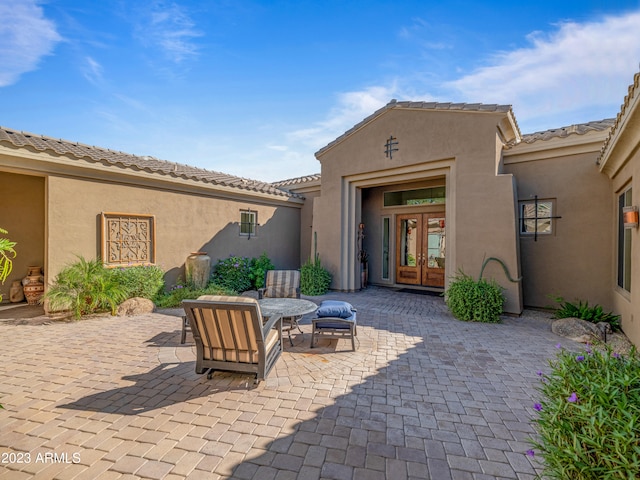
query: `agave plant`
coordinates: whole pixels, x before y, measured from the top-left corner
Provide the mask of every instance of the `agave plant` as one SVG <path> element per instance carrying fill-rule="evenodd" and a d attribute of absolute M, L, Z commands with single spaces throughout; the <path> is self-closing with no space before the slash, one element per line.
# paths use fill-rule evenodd
<path fill-rule="evenodd" d="M 53 285 L 48 290 L 42 300 L 47 301 L 51 311 L 70 311 L 76 319 L 84 315 L 100 311 L 110 311 L 115 315 L 118 304 L 127 299 L 127 292 L 126 288 L 113 280 L 99 260 L 87 260 L 80 256 L 77 262 L 68 266 L 57 275 Z"/>

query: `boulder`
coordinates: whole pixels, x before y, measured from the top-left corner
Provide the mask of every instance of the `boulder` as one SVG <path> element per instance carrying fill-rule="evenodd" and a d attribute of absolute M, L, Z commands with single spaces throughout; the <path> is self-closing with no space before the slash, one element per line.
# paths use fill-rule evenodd
<path fill-rule="evenodd" d="M 603 340 L 603 334 L 602 330 L 592 323 L 581 319 L 571 317 L 555 320 L 552 324 L 552 331 L 556 334 L 580 343 L 589 343 L 595 340 Z"/>
<path fill-rule="evenodd" d="M 119 316 L 129 316 L 150 313 L 154 311 L 155 307 L 154 303 L 150 300 L 145 298 L 139 297 L 135 297 L 129 299 L 125 301 L 118 307 L 117 314 Z"/>

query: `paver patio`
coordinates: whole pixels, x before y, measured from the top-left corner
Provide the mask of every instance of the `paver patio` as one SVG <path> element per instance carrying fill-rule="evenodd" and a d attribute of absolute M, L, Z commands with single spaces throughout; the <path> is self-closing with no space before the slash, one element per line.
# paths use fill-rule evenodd
<path fill-rule="evenodd" d="M 312 299 L 345 299 L 358 308 L 358 350 L 351 353 L 349 340 L 320 340 L 319 348 L 309 349 L 310 325 L 303 325 L 304 335 L 294 335 L 294 348 L 285 341 L 285 352 L 267 380 L 255 388 L 249 375 L 216 373 L 211 381 L 194 373 L 194 348 L 190 335 L 185 345 L 180 344 L 180 320 L 168 312 L 130 317 L 96 317 L 74 322 L 0 321 L 0 404 L 0 479 L 205 479 L 226 478 L 249 479 L 534 479 L 538 465 L 526 456 L 539 369 L 544 370 L 558 343 L 577 346 L 551 333 L 549 323 L 531 311 L 520 318 L 507 317 L 498 325 L 465 323 L 453 319 L 440 297 L 405 293 L 375 287 L 354 293 L 333 293 Z"/>

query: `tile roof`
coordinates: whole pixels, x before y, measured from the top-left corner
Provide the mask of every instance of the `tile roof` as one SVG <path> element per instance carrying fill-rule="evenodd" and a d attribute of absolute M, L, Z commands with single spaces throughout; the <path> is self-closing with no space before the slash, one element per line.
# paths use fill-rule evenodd
<path fill-rule="evenodd" d="M 601 149 L 597 162 L 599 165 L 607 152 L 614 136 L 622 129 L 621 122 L 630 107 L 633 101 L 637 96 L 640 91 L 640 71 L 634 75 L 633 83 L 628 88 L 628 94 L 625 96 L 624 101 L 618 114 L 617 115 L 610 132 Z"/>
<path fill-rule="evenodd" d="M 312 174 L 294 178 L 292 178 L 275 182 L 272 182 L 272 185 L 278 187 L 285 187 L 316 181 L 321 181 L 321 176 L 320 172 L 315 174 Z"/>
<path fill-rule="evenodd" d="M 105 165 L 113 165 L 133 170 L 142 170 L 146 172 L 208 183 L 214 185 L 236 188 L 243 190 L 280 196 L 302 198 L 300 196 L 279 188 L 269 183 L 244 178 L 181 164 L 158 159 L 150 156 L 139 156 L 69 141 L 47 137 L 0 127 L 0 145 L 7 144 L 16 147 L 29 147 L 39 151 L 50 152 L 63 156 L 80 160 L 90 163 L 101 163 Z"/>
<path fill-rule="evenodd" d="M 540 140 L 545 141 L 555 138 L 564 138 L 573 134 L 582 135 L 594 131 L 604 131 L 611 128 L 615 121 L 614 119 L 602 119 L 604 120 L 594 121 L 553 129 L 522 135 L 522 142 L 530 144 Z"/>
<path fill-rule="evenodd" d="M 602 119 L 604 120 L 595 121 L 579 124 L 527 134 L 523 134 L 521 142 L 530 144 L 539 141 L 545 141 L 554 138 L 565 138 L 572 134 L 583 135 L 592 131 L 604 131 L 610 128 L 620 120 L 612 119 Z M 285 180 L 273 183 L 274 186 L 285 187 L 320 180 L 321 174 L 314 174 Z M 438 104 L 423 102 L 397 102 L 405 104 L 418 104 L 431 106 L 435 104 L 435 108 L 445 109 L 447 105 L 462 105 L 468 109 L 480 104 Z M 484 107 L 497 108 L 489 111 L 506 111 L 504 110 L 497 110 L 498 107 L 507 107 L 496 105 L 484 105 Z M 348 131 L 345 135 L 359 127 L 357 126 Z M 422 105 L 417 108 L 427 108 Z M 375 114 L 367 118 L 374 118 Z M 326 148 L 335 142 L 331 142 Z M 640 73 L 637 78 L 640 79 Z"/>
<path fill-rule="evenodd" d="M 489 112 L 512 113 L 515 126 L 520 134 L 517 123 L 513 114 L 511 105 L 486 104 L 480 103 L 450 103 L 415 101 L 399 101 L 392 99 L 389 103 L 382 107 L 328 144 L 315 153 L 316 157 L 332 147 L 383 113 L 394 108 L 435 110 L 442 111 Z"/>

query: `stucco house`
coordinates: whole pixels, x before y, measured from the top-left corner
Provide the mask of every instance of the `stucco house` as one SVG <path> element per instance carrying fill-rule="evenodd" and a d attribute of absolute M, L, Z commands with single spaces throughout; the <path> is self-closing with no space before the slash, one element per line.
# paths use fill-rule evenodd
<path fill-rule="evenodd" d="M 277 188 L 269 184 L 146 157 L 141 157 L 61 140 L 0 128 L 0 191 L 2 195 L 1 225 L 18 244 L 13 273 L 4 286 L 5 292 L 12 280 L 23 278 L 29 265 L 44 266 L 45 282 L 51 282 L 57 273 L 79 255 L 89 259 L 100 258 L 108 265 L 157 264 L 165 270 L 167 283 L 171 285 L 182 275 L 184 262 L 191 252 L 202 251 L 211 253 L 213 260 L 234 255 L 256 257 L 266 251 L 280 268 L 298 268 L 300 260 L 299 216 L 305 200 L 300 195 Z"/>
<path fill-rule="evenodd" d="M 321 173 L 270 184 L 148 158 L 0 128 L 0 189 L 3 193 L 0 223 L 21 246 L 13 277 L 20 278 L 28 265 L 44 265 L 47 282 L 76 255 L 102 258 L 106 264 L 119 265 L 133 260 L 160 264 L 167 272 L 167 283 L 176 282 L 190 251 L 207 251 L 214 260 L 231 254 L 257 256 L 266 251 L 278 268 L 297 268 L 317 249 L 324 266 L 334 274 L 332 288 L 349 292 L 362 288 L 361 260 L 366 250 L 369 283 L 386 287 L 443 291 L 459 270 L 477 278 L 485 261 L 484 277 L 493 277 L 505 290 L 507 313 L 520 314 L 525 306 L 542 307 L 553 305 L 553 297 L 586 300 L 622 315 L 622 327 L 633 342 L 640 346 L 640 266 L 636 257 L 638 228 L 632 193 L 640 165 L 640 111 L 638 104 L 640 74 L 636 74 L 618 117 L 530 134 L 522 134 L 510 105 L 465 104 L 391 101 L 317 152 Z M 141 225 L 139 243 L 118 244 L 118 237 L 109 237 L 113 225 Z"/>

